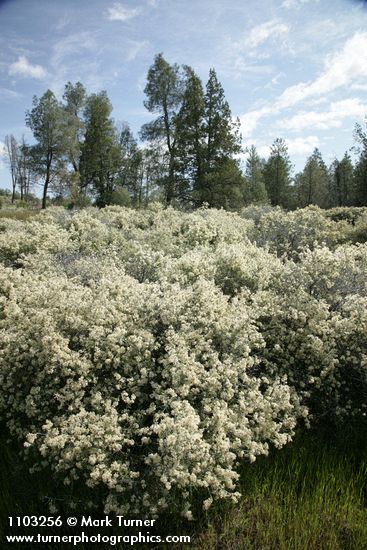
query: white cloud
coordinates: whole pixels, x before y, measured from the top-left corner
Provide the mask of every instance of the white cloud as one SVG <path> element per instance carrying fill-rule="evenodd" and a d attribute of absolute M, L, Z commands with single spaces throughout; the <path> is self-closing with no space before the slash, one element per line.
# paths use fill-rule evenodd
<path fill-rule="evenodd" d="M 340 87 L 345 86 L 362 77 L 367 77 L 367 33 L 358 32 L 345 43 L 343 49 L 332 56 L 328 56 L 325 62 L 325 70 L 317 79 L 309 83 L 300 83 L 286 89 L 277 101 L 279 108 L 284 108 L 289 107 L 309 97 L 322 95 L 330 92 Z"/>
<path fill-rule="evenodd" d="M 140 41 L 133 41 L 133 40 L 129 42 L 129 44 L 127 54 L 127 60 L 130 61 L 134 60 L 140 53 L 142 51 L 148 47 L 150 43 L 146 40 Z"/>
<path fill-rule="evenodd" d="M 4 168 L 5 164 L 4 165 L 4 161 L 6 157 L 6 150 L 5 145 L 4 143 L 0 141 L 0 169 Z"/>
<path fill-rule="evenodd" d="M 306 155 L 312 153 L 313 150 L 321 144 L 318 137 L 314 135 L 303 137 L 299 137 L 292 139 L 285 139 L 288 149 L 290 155 Z"/>
<path fill-rule="evenodd" d="M 99 45 L 96 37 L 90 31 L 84 31 L 66 34 L 55 42 L 50 53 L 50 65 L 52 69 L 52 79 L 49 84 L 52 90 L 57 94 L 61 95 L 67 81 L 81 81 L 87 87 L 88 91 L 96 91 L 106 86 L 104 73 L 100 65 L 100 50 L 104 47 Z"/>
<path fill-rule="evenodd" d="M 136 16 L 140 13 L 140 8 L 129 8 L 120 3 L 115 2 L 112 7 L 108 8 L 107 13 L 107 18 L 112 21 L 126 21 Z"/>
<path fill-rule="evenodd" d="M 289 155 L 299 156 L 303 156 L 312 153 L 314 149 L 320 145 L 320 141 L 317 136 L 311 135 L 312 136 L 301 137 L 297 137 L 293 139 L 285 139 L 285 142 L 288 148 Z M 260 157 L 267 158 L 270 154 L 271 146 L 268 144 L 256 144 L 256 140 L 251 140 L 251 143 L 255 145 L 258 153 Z M 242 154 L 242 160 L 246 160 L 248 154 L 244 153 L 246 154 Z M 250 143 L 249 141 L 247 145 L 251 144 Z"/>
<path fill-rule="evenodd" d="M 304 4 L 309 2 L 311 0 L 284 0 L 280 6 L 286 9 L 290 9 L 296 7 L 300 7 L 301 4 Z"/>
<path fill-rule="evenodd" d="M 251 48 L 256 48 L 267 40 L 270 36 L 278 36 L 285 33 L 289 32 L 289 27 L 285 24 L 279 21 L 275 20 L 271 20 L 267 22 L 254 27 L 251 30 L 245 41 L 245 45 Z"/>
<path fill-rule="evenodd" d="M 264 116 L 271 113 L 272 109 L 269 107 L 264 107 L 259 109 L 251 111 L 240 116 L 241 130 L 242 136 L 246 137 L 250 136 L 257 126 L 259 120 Z"/>
<path fill-rule="evenodd" d="M 87 31 L 68 34 L 56 41 L 52 47 L 51 64 L 56 68 L 65 62 L 65 60 L 74 60 L 76 56 L 84 50 L 84 52 L 95 52 L 97 48 L 97 42 L 93 35 Z"/>
<path fill-rule="evenodd" d="M 367 77 L 367 32 L 357 32 L 350 39 L 346 41 L 342 50 L 332 55 L 327 56 L 325 63 L 325 68 L 321 75 L 314 80 L 308 83 L 302 82 L 286 88 L 279 98 L 272 103 L 258 110 L 251 111 L 242 115 L 240 119 L 244 126 L 243 131 L 245 135 L 249 135 L 256 127 L 260 119 L 265 116 L 270 114 L 275 115 L 285 109 L 292 107 L 303 100 L 324 98 L 326 94 L 334 91 L 339 88 L 348 86 L 350 88 L 355 84 L 360 84 L 360 80 Z M 353 108 L 355 111 L 356 107 L 354 104 Z"/>
<path fill-rule="evenodd" d="M 361 103 L 360 98 L 352 98 L 344 100 L 331 103 L 329 110 L 324 112 L 310 111 L 303 111 L 288 119 L 285 119 L 279 122 L 280 127 L 290 130 L 300 131 L 306 128 L 311 127 L 323 130 L 331 128 L 337 128 L 341 126 L 343 118 L 353 117 L 362 118 L 367 111 L 367 106 Z"/>
<path fill-rule="evenodd" d="M 353 90 L 362 91 L 367 91 L 367 84 L 355 84 L 351 86 L 352 91 Z"/>
<path fill-rule="evenodd" d="M 23 96 L 19 93 L 13 90 L 7 88 L 1 87 L 0 88 L 0 97 L 2 97 L 6 99 L 17 99 L 21 97 Z"/>
<path fill-rule="evenodd" d="M 259 75 L 274 75 L 274 63 L 271 59 L 275 50 L 284 55 L 285 52 L 289 53 L 289 43 L 280 37 L 288 33 L 290 29 L 286 24 L 278 19 L 273 19 L 251 28 L 246 31 L 235 41 L 232 36 L 226 36 L 224 42 L 221 46 L 217 62 L 222 65 L 221 69 L 231 75 L 233 79 L 239 80 L 244 73 Z M 266 48 L 266 41 L 271 41 L 271 48 Z M 263 60 L 269 60 L 266 65 Z"/>
<path fill-rule="evenodd" d="M 40 65 L 32 65 L 25 56 L 19 56 L 18 60 L 9 66 L 9 73 L 11 76 L 32 77 L 30 78 L 42 79 L 46 77 L 47 71 Z"/>
<path fill-rule="evenodd" d="M 257 147 L 257 151 L 260 157 L 265 158 L 267 158 L 270 154 L 270 146 L 268 145 L 261 145 Z"/>

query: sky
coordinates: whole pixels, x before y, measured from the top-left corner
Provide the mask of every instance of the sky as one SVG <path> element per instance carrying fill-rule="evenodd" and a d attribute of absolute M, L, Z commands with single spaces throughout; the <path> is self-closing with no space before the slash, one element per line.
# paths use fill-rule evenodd
<path fill-rule="evenodd" d="M 127 121 L 136 135 L 143 123 L 151 119 L 143 104 L 146 74 L 156 54 L 162 52 L 167 62 L 191 65 L 206 84 L 210 67 L 215 68 L 234 117 L 240 117 L 244 147 L 254 143 L 263 157 L 269 155 L 269 147 L 276 137 L 282 137 L 286 140 L 295 171 L 300 170 L 315 147 L 319 148 L 327 164 L 353 146 L 353 130 L 356 122 L 362 124 L 367 114 L 367 2 L 359 0 L 156 0 L 0 0 L 0 187 L 10 187 L 10 175 L 6 166 L 3 146 L 5 136 L 11 134 L 20 139 L 23 134 L 30 143 L 33 135 L 25 125 L 25 111 L 31 108 L 33 95 L 40 96 L 50 87 L 61 100 L 65 83 L 81 81 L 89 93 L 106 90 L 114 107 L 113 116 L 116 122 Z"/>

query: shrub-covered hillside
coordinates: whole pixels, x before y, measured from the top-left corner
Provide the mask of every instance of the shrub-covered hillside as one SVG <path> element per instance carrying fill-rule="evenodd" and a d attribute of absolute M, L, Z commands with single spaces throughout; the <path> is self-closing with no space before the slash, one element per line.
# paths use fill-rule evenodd
<path fill-rule="evenodd" d="M 313 207 L 286 213 L 279 209 L 249 207 L 238 214 L 203 208 L 191 214 L 152 204 L 146 211 L 113 206 L 72 212 L 56 207 L 26 220 L 0 219 L 0 340 L 0 414 L 12 437 L 22 443 L 35 471 L 49 466 L 67 485 L 79 480 L 94 490 L 107 512 L 160 514 L 168 508 L 191 518 L 193 498 L 207 510 L 216 499 L 238 499 L 239 466 L 291 441 L 298 427 L 365 419 L 367 403 L 367 208 L 342 208 L 326 211 Z"/>

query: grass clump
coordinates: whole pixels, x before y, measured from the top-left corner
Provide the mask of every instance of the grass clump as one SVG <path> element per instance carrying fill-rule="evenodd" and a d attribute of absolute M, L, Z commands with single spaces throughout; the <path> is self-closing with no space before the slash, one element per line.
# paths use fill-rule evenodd
<path fill-rule="evenodd" d="M 21 221 L 27 221 L 33 218 L 38 215 L 38 211 L 33 210 L 29 210 L 22 208 L 18 208 L 20 209 L 8 209 L 0 210 L 0 219 L 11 219 Z"/>
<path fill-rule="evenodd" d="M 361 550 L 367 547 L 367 428 L 340 427 L 331 434 L 323 430 L 315 430 L 299 433 L 292 443 L 282 449 L 271 452 L 270 457 L 259 457 L 255 463 L 243 465 L 241 473 L 241 486 L 242 498 L 238 504 L 219 502 L 212 507 L 207 514 L 198 514 L 195 521 L 190 522 L 167 515 L 160 518 L 156 530 L 162 537 L 166 534 L 183 534 L 191 536 L 191 544 L 176 547 L 199 550 Z M 58 485 L 54 477 L 48 481 L 43 474 L 31 475 L 24 471 L 24 464 L 17 459 L 16 449 L 2 441 L 1 450 L 0 534 L 2 541 L 7 529 L 7 517 L 11 515 L 48 514 L 48 506 L 50 501 L 58 506 L 60 514 L 75 513 L 69 506 L 72 499 L 82 504 L 91 498 L 87 493 L 72 494 L 75 489 Z M 111 528 L 96 528 L 89 533 L 112 534 Z M 48 528 L 47 534 L 60 534 L 59 529 Z M 98 518 L 99 511 L 84 512 Z M 167 548 L 163 543 L 149 548 Z M 126 548 L 123 543 L 114 547 L 120 550 Z M 87 550 L 88 545 L 81 544 L 78 548 Z"/>

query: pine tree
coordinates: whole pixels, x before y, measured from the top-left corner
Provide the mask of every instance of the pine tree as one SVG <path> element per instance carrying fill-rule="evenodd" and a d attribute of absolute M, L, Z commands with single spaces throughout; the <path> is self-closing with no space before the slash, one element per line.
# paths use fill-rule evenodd
<path fill-rule="evenodd" d="M 367 132 L 363 131 L 362 125 L 356 124 L 355 129 L 354 137 L 358 144 L 357 150 L 359 153 L 359 158 L 356 164 L 355 171 L 355 189 L 356 195 L 355 197 L 356 205 L 361 206 L 367 206 Z M 366 120 L 366 127 L 367 125 L 367 118 Z"/>
<path fill-rule="evenodd" d="M 81 182 L 82 187 L 92 189 L 96 195 L 96 202 L 100 207 L 110 203 L 112 195 L 116 187 L 116 183 L 121 163 L 121 153 L 118 141 L 117 132 L 111 117 L 112 106 L 105 91 L 89 96 L 86 102 L 85 113 L 85 139 L 81 148 L 80 168 Z"/>
<path fill-rule="evenodd" d="M 299 188 L 298 192 L 299 200 L 299 206 L 304 207 L 311 204 L 314 204 L 324 208 L 330 205 L 331 200 L 330 195 L 328 170 L 322 158 L 320 151 L 316 148 L 312 154 L 307 160 L 305 167 L 299 178 L 298 182 Z"/>
<path fill-rule="evenodd" d="M 355 189 L 354 168 L 349 154 L 346 152 L 342 160 L 340 161 L 336 159 L 332 164 L 330 168 L 331 192 L 332 206 L 350 206 L 354 204 L 355 200 Z"/>
<path fill-rule="evenodd" d="M 155 120 L 144 125 L 141 130 L 141 138 L 153 144 L 162 143 L 165 148 L 165 152 L 167 168 L 166 174 L 162 182 L 164 188 L 165 202 L 169 206 L 177 196 L 177 116 L 182 104 L 182 79 L 179 68 L 177 64 L 171 65 L 163 58 L 163 54 L 159 54 L 155 56 L 153 65 L 149 69 L 147 77 L 147 83 L 144 91 L 147 97 L 144 103 L 149 112 L 159 115 Z"/>
<path fill-rule="evenodd" d="M 269 159 L 266 161 L 263 172 L 265 185 L 268 196 L 273 206 L 289 207 L 290 188 L 290 183 L 291 163 L 289 158 L 287 145 L 282 138 L 278 138 L 272 143 Z"/>
<path fill-rule="evenodd" d="M 139 147 L 128 124 L 124 123 L 121 130 L 119 140 L 121 151 L 121 165 L 119 173 L 119 186 L 127 190 L 131 198 L 131 201 L 134 206 L 141 206 L 143 199 L 143 178 L 142 174 L 143 152 Z"/>
<path fill-rule="evenodd" d="M 182 105 L 177 117 L 177 145 L 178 171 L 180 178 L 179 194 L 182 202 L 195 204 L 199 191 L 202 186 L 205 168 L 205 132 L 204 127 L 205 105 L 203 86 L 201 81 L 192 68 L 188 66 L 184 66 L 184 87 L 182 101 Z"/>
<path fill-rule="evenodd" d="M 211 69 L 209 73 L 209 79 L 206 86 L 205 101 L 205 118 L 204 122 L 205 142 L 204 167 L 204 177 L 197 190 L 197 203 L 207 202 L 211 206 L 231 208 L 239 207 L 243 202 L 243 195 L 245 182 L 239 166 L 239 162 L 235 157 L 241 150 L 241 137 L 239 133 L 240 120 L 233 122 L 232 115 L 228 103 L 225 98 L 223 87 L 218 80 L 215 70 Z"/>
<path fill-rule="evenodd" d="M 245 171 L 246 186 L 245 191 L 245 200 L 246 204 L 264 204 L 268 202 L 268 198 L 263 175 L 265 161 L 258 155 L 255 145 L 252 145 L 245 151 L 249 154 L 246 160 Z"/>

